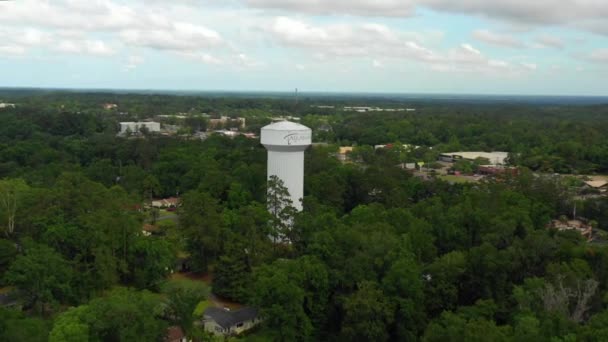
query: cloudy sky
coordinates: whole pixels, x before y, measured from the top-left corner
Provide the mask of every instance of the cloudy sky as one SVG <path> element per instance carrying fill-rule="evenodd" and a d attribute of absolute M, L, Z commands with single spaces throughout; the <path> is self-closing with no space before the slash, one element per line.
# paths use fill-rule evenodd
<path fill-rule="evenodd" d="M 608 3 L 603 0 L 234 0 L 0 0 L 0 86 L 145 89 L 220 90 L 269 90 L 290 91 L 295 87 L 307 91 L 434 93 L 537 94 L 608 95 Z"/>

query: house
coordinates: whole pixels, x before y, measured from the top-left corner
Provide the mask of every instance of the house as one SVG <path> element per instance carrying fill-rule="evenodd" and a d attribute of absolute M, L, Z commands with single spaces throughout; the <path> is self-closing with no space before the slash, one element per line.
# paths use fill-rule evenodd
<path fill-rule="evenodd" d="M 350 153 L 352 153 L 354 148 L 350 146 L 345 146 L 343 147 L 339 147 L 339 151 L 337 155 L 338 160 L 345 162 L 348 158 Z"/>
<path fill-rule="evenodd" d="M 250 307 L 246 307 L 233 311 L 226 309 L 214 307 L 210 307 L 205 310 L 203 320 L 203 325 L 205 330 L 214 334 L 226 336 L 238 335 L 258 325 L 261 321 L 258 315 L 258 310 Z"/>
<path fill-rule="evenodd" d="M 165 335 L 165 337 L 164 342 L 189 342 L 189 341 L 186 337 L 182 329 L 178 326 L 172 326 L 167 329 L 166 337 Z"/>
<path fill-rule="evenodd" d="M 0 293 L 0 307 L 6 308 L 10 308 L 18 310 L 21 310 L 22 306 L 21 302 L 16 299 L 13 295 L 13 293 Z"/>
<path fill-rule="evenodd" d="M 417 167 L 416 163 L 401 163 L 396 166 L 404 170 L 416 170 L 417 168 Z"/>
<path fill-rule="evenodd" d="M 119 108 L 118 107 L 118 105 L 113 103 L 105 103 L 102 105 L 105 110 L 110 110 Z"/>
<path fill-rule="evenodd" d="M 607 191 L 608 189 L 608 182 L 604 180 L 592 180 L 590 181 L 586 181 L 584 182 L 587 187 L 593 189 L 598 190 L 603 193 Z"/>
<path fill-rule="evenodd" d="M 169 198 L 153 200 L 151 204 L 153 208 L 176 208 L 179 204 L 180 200 L 176 197 L 171 197 Z"/>

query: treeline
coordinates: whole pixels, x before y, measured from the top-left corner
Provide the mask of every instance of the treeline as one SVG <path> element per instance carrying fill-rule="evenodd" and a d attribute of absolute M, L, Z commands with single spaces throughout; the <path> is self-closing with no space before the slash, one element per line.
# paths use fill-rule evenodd
<path fill-rule="evenodd" d="M 470 106 L 454 105 L 450 106 L 423 106 L 413 113 L 343 113 L 339 115 L 310 115 L 304 117 L 304 123 L 312 127 L 318 138 L 344 145 L 372 145 L 394 143 L 410 144 L 434 149 L 424 160 L 428 162 L 440 152 L 469 151 L 506 151 L 511 153 L 511 163 L 544 172 L 575 173 L 607 172 L 608 166 L 608 106 L 570 107 L 515 106 L 503 105 Z M 425 151 L 420 151 L 416 157 L 423 157 Z M 331 131 L 327 132 L 327 125 L 331 126 Z"/>

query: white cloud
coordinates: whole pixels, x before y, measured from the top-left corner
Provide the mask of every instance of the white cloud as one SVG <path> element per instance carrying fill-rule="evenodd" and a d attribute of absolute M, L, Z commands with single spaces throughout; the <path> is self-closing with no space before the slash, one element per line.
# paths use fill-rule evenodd
<path fill-rule="evenodd" d="M 82 54 L 86 54 L 96 56 L 109 56 L 113 55 L 117 52 L 104 42 L 100 40 L 61 40 L 58 44 L 54 46 L 54 50 L 65 53 Z"/>
<path fill-rule="evenodd" d="M 498 1 L 476 0 L 462 0 L 458 1 L 446 0 L 422 0 L 416 2 L 420 5 L 440 11 L 461 13 L 471 15 L 477 15 L 534 25 L 545 24 L 555 25 L 556 24 L 578 24 L 583 21 L 590 20 L 600 20 L 608 15 L 608 8 L 604 0 L 561 0 L 557 2 L 553 0 L 504 0 Z"/>
<path fill-rule="evenodd" d="M 135 69 L 145 61 L 143 57 L 136 55 L 133 55 L 129 56 L 126 63 L 123 68 L 124 71 L 131 71 Z"/>
<path fill-rule="evenodd" d="M 377 54 L 386 54 L 395 57 L 404 57 L 419 60 L 431 60 L 435 58 L 435 53 L 418 42 L 423 40 L 424 33 L 418 33 L 395 31 L 383 25 L 375 24 L 362 24 L 358 25 L 342 24 L 335 24 L 323 26 L 314 26 L 302 21 L 286 17 L 277 17 L 266 31 L 273 37 L 275 41 L 284 46 L 310 50 L 314 57 L 319 60 L 338 57 L 362 57 Z M 437 36 L 435 32 L 428 35 Z"/>
<path fill-rule="evenodd" d="M 561 49 L 565 47 L 565 43 L 564 42 L 561 38 L 550 35 L 544 34 L 536 37 L 534 41 L 535 41 L 535 46 L 533 47 L 544 48 L 550 48 Z"/>
<path fill-rule="evenodd" d="M 219 33 L 215 31 L 202 26 L 181 22 L 177 22 L 164 29 L 131 29 L 125 30 L 120 33 L 120 37 L 124 40 L 126 44 L 162 50 L 193 51 L 220 45 L 223 41 Z"/>
<path fill-rule="evenodd" d="M 211 65 L 220 65 L 225 64 L 223 60 L 212 55 L 207 53 L 186 51 L 184 52 L 179 52 L 176 54 L 189 60 L 201 63 Z"/>
<path fill-rule="evenodd" d="M 464 50 L 469 53 L 473 55 L 481 55 L 481 52 L 473 47 L 469 44 L 462 44 L 461 47 Z"/>
<path fill-rule="evenodd" d="M 534 71 L 538 69 L 538 65 L 534 63 L 531 63 L 523 62 L 521 63 L 520 63 L 523 67 L 528 69 Z"/>
<path fill-rule="evenodd" d="M 479 30 L 475 30 L 472 34 L 473 38 L 477 40 L 485 43 L 494 45 L 499 46 L 513 48 L 523 48 L 524 44 L 519 40 L 513 36 L 508 34 L 497 33 L 486 29 Z"/>
<path fill-rule="evenodd" d="M 23 34 L 21 45 L 32 46 L 54 45 L 56 49 L 63 52 L 86 53 L 96 55 L 108 55 L 113 52 L 103 40 L 119 38 L 125 45 L 164 50 L 195 51 L 204 48 L 221 45 L 223 40 L 218 32 L 198 23 L 186 22 L 170 16 L 162 4 L 151 4 L 138 0 L 128 3 L 111 0 L 84 1 L 80 0 L 58 0 L 50 1 L 22 0 L 13 2 L 0 2 L 0 20 L 3 26 L 23 28 L 28 27 Z"/>
<path fill-rule="evenodd" d="M 594 62 L 603 63 L 607 63 L 608 65 L 608 49 L 599 49 L 594 51 L 590 54 L 588 59 Z"/>
<path fill-rule="evenodd" d="M 436 71 L 479 72 L 484 73 L 499 71 L 511 73 L 531 71 L 528 67 L 519 64 L 513 65 L 507 62 L 494 60 L 486 56 L 478 49 L 471 44 L 465 43 L 453 48 L 443 51 L 409 39 L 413 36 L 381 25 L 369 24 L 347 24 L 313 25 L 303 21 L 285 17 L 277 17 L 268 30 L 270 34 L 279 45 L 290 48 L 296 48 L 309 53 L 311 57 L 323 62 L 338 60 L 364 58 L 372 61 L 372 66 L 380 67 L 384 64 L 380 61 L 394 60 L 400 62 L 411 61 L 420 63 Z"/>
<path fill-rule="evenodd" d="M 24 47 L 15 45 L 0 45 L 0 56 L 19 56 L 25 54 L 26 50 Z"/>
<path fill-rule="evenodd" d="M 388 16 L 392 17 L 397 16 L 409 16 L 413 14 L 414 8 L 412 5 L 413 1 L 405 0 L 244 0 L 248 5 L 255 8 L 261 8 L 272 9 L 313 14 L 345 14 L 367 16 Z"/>
<path fill-rule="evenodd" d="M 501 0 L 497 1 L 479 0 L 335 0 L 241 0 L 252 8 L 275 10 L 279 10 L 289 14 L 299 13 L 329 15 L 351 15 L 368 17 L 372 16 L 393 17 L 406 17 L 414 15 L 417 9 L 431 9 L 436 11 L 479 16 L 500 20 L 510 23 L 538 26 L 562 25 L 576 27 L 608 36 L 608 23 L 605 19 L 608 15 L 608 7 L 605 0 Z"/>
<path fill-rule="evenodd" d="M 6 24 L 15 24 L 63 29 L 70 28 L 77 28 L 81 30 L 115 30 L 142 24 L 151 19 L 143 12 L 139 12 L 130 6 L 119 4 L 109 0 L 84 1 L 74 0 L 56 0 L 52 1 L 20 0 L 21 1 L 0 2 L 0 21 Z"/>
<path fill-rule="evenodd" d="M 510 64 L 504 61 L 500 60 L 490 60 L 486 63 L 491 67 L 500 68 L 506 68 L 510 67 Z"/>
<path fill-rule="evenodd" d="M 52 35 L 47 32 L 42 31 L 37 29 L 30 28 L 26 28 L 21 32 L 14 37 L 14 41 L 22 44 L 28 46 L 38 46 L 48 44 L 52 39 Z"/>
<path fill-rule="evenodd" d="M 245 68 L 252 68 L 263 67 L 265 63 L 262 63 L 254 59 L 248 55 L 244 53 L 238 53 L 235 58 L 233 58 L 232 64 L 235 66 Z"/>

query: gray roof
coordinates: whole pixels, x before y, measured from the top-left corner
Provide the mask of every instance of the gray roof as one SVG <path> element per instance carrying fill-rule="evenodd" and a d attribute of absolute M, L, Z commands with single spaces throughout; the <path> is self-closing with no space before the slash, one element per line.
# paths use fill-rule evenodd
<path fill-rule="evenodd" d="M 2 306 L 7 307 L 16 305 L 18 302 L 11 294 L 5 293 L 7 294 L 0 294 L 0 306 Z"/>
<path fill-rule="evenodd" d="M 225 309 L 214 307 L 210 307 L 205 310 L 204 314 L 205 318 L 210 318 L 223 328 L 227 329 L 237 324 L 252 320 L 256 318 L 258 314 L 258 310 L 254 308 L 249 307 L 245 307 L 241 309 L 234 311 L 230 311 Z"/>

